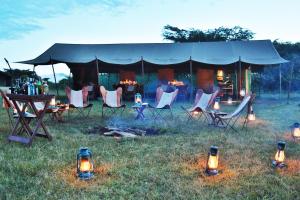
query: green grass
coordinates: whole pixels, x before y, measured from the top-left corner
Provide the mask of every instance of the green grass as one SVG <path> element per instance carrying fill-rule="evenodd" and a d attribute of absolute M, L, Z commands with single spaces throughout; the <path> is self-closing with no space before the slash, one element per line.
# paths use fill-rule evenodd
<path fill-rule="evenodd" d="M 8 122 L 5 111 L 2 109 L 0 113 L 0 199 L 275 199 L 300 199 L 300 142 L 287 141 L 286 153 L 288 168 L 282 171 L 272 169 L 270 162 L 275 154 L 277 141 L 284 138 L 290 124 L 300 119 L 300 108 L 295 101 L 288 105 L 282 102 L 258 99 L 255 109 L 258 120 L 250 124 L 248 130 L 243 130 L 238 133 L 232 132 L 225 133 L 221 130 L 208 126 L 204 123 L 186 123 L 183 112 L 179 107 L 180 103 L 174 103 L 175 119 L 165 123 L 155 123 L 150 120 L 143 122 L 134 120 L 135 113 L 129 108 L 123 117 L 100 118 L 100 102 L 94 102 L 94 107 L 89 118 L 66 117 L 66 122 L 58 124 L 50 120 L 46 121 L 49 131 L 53 137 L 53 142 L 38 137 L 29 148 L 17 143 L 7 143 L 6 139 L 9 132 Z M 109 124 L 161 128 L 164 133 L 156 136 L 148 136 L 135 139 L 125 139 L 119 140 L 109 137 L 86 134 L 88 129 L 97 125 L 107 125 Z M 88 146 L 93 153 L 96 167 L 98 171 L 94 180 L 87 182 L 78 181 L 75 177 L 76 154 L 80 146 Z M 216 177 L 206 177 L 203 173 L 208 150 L 211 145 L 217 145 L 220 149 L 220 166 L 222 173 Z M 229 111 L 233 107 L 228 107 L 224 109 Z"/>

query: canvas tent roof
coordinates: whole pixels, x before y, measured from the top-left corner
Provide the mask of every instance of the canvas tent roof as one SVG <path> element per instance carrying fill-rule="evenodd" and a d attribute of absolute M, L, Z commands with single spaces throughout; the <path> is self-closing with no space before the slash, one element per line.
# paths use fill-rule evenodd
<path fill-rule="evenodd" d="M 270 40 L 253 40 L 249 41 L 239 41 L 217 42 L 204 42 L 182 43 L 153 43 L 119 44 L 69 44 L 57 43 L 52 46 L 42 54 L 35 59 L 18 62 L 20 63 L 36 65 L 44 65 L 60 63 L 88 63 L 97 59 L 110 64 L 126 65 L 140 62 L 142 58 L 146 62 L 161 65 L 166 65 L 182 63 L 192 60 L 201 63 L 219 65 L 228 65 L 239 61 L 240 58 L 242 62 L 257 65 L 270 65 L 288 62 L 288 61 L 280 57 Z"/>

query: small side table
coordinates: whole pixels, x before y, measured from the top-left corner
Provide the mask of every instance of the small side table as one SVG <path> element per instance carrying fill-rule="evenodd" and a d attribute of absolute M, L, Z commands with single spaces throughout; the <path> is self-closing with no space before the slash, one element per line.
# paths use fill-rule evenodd
<path fill-rule="evenodd" d="M 137 112 L 137 117 L 136 115 L 135 120 L 142 119 L 140 120 L 144 120 L 145 118 L 143 111 L 148 107 L 148 103 L 144 103 L 140 105 L 135 105 L 131 107 Z"/>

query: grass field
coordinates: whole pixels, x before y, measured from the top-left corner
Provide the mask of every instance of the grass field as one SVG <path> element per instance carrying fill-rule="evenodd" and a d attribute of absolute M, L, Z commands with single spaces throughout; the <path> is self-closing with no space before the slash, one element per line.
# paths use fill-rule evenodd
<path fill-rule="evenodd" d="M 186 123 L 184 114 L 180 108 L 180 102 L 174 105 L 176 118 L 166 123 L 153 123 L 150 119 L 143 122 L 134 120 L 135 113 L 128 108 L 124 117 L 100 118 L 100 102 L 94 102 L 94 107 L 89 118 L 66 117 L 66 123 L 57 123 L 47 119 L 48 128 L 53 137 L 53 142 L 40 138 L 36 139 L 30 148 L 16 143 L 7 143 L 6 139 L 9 132 L 8 122 L 5 111 L 1 108 L 0 117 L 0 199 L 275 199 L 300 199 L 300 144 L 291 140 L 288 126 L 300 119 L 300 108 L 295 100 L 288 105 L 280 101 L 261 98 L 256 101 L 255 109 L 257 120 L 249 124 L 248 130 L 242 130 L 238 133 L 232 132 L 225 133 L 221 130 L 211 127 L 204 123 Z M 120 125 L 161 128 L 162 134 L 154 136 L 147 136 L 134 139 L 118 139 L 92 134 L 86 134 L 88 129 L 97 125 L 110 125 Z M 94 179 L 88 182 L 76 180 L 75 175 L 76 155 L 80 146 L 89 147 L 93 153 L 96 169 L 96 175 Z M 218 145 L 220 152 L 220 175 L 213 177 L 206 177 L 204 172 L 208 149 L 212 145 Z M 288 168 L 281 170 L 274 170 L 271 166 L 271 161 L 275 154 L 278 139 L 287 141 L 286 152 L 286 160 Z M 226 111 L 234 108 L 226 106 Z"/>

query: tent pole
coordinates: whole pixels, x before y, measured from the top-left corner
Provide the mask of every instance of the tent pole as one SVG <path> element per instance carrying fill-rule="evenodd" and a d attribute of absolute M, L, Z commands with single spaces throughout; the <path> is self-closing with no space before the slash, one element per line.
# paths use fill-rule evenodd
<path fill-rule="evenodd" d="M 55 85 L 56 89 L 57 97 L 59 96 L 58 88 L 57 79 L 56 81 L 56 76 L 53 63 L 52 58 L 49 59 L 51 59 L 51 63 L 54 77 Z"/>
<path fill-rule="evenodd" d="M 192 102 L 193 98 L 193 72 L 192 63 L 192 59 L 190 55 L 189 67 L 190 69 L 190 74 L 191 78 L 190 79 L 191 83 L 190 94 L 190 102 Z"/>
<path fill-rule="evenodd" d="M 281 68 L 281 64 L 279 64 L 279 88 L 280 86 L 279 91 L 279 99 L 281 99 L 282 87 L 282 75 Z"/>
<path fill-rule="evenodd" d="M 233 64 L 235 65 L 235 95 L 237 101 L 239 97 L 238 86 L 238 76 L 237 67 L 237 63 Z"/>
<path fill-rule="evenodd" d="M 145 92 L 144 87 L 145 83 L 145 79 L 144 75 L 145 77 L 144 70 L 144 65 L 143 56 L 141 56 L 141 61 L 142 73 L 143 87 L 143 96 L 145 99 Z"/>
<path fill-rule="evenodd" d="M 97 57 L 95 57 L 96 59 L 96 66 L 97 78 L 97 82 L 98 86 L 100 86 L 99 73 L 99 65 Z"/>
<path fill-rule="evenodd" d="M 240 92 L 242 88 L 242 70 L 241 67 L 242 69 L 241 62 L 241 58 L 239 55 L 239 90 L 238 91 Z M 239 94 L 238 95 L 239 97 Z"/>

